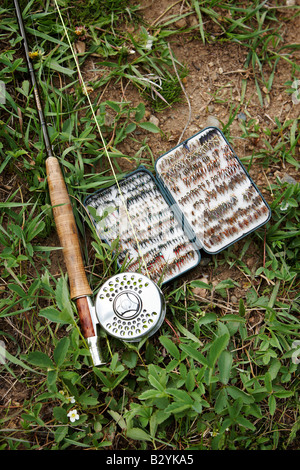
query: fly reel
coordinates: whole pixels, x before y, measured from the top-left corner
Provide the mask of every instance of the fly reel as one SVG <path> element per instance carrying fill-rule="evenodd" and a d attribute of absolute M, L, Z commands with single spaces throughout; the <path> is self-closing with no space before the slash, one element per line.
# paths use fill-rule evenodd
<path fill-rule="evenodd" d="M 137 342 L 146 336 L 150 337 L 159 329 L 165 317 L 166 310 L 165 299 L 160 289 L 154 282 L 144 275 L 137 273 L 125 272 L 116 275 L 107 280 L 101 287 L 97 295 L 95 304 L 96 316 L 100 325 L 109 335 L 126 342 Z"/>

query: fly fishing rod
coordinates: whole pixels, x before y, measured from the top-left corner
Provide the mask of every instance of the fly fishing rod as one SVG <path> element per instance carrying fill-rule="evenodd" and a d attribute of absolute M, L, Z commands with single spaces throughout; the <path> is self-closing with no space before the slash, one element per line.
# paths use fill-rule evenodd
<path fill-rule="evenodd" d="M 33 89 L 36 106 L 42 130 L 45 147 L 47 155 L 46 162 L 46 172 L 50 197 L 56 228 L 62 248 L 69 280 L 71 299 L 75 301 L 82 331 L 88 345 L 94 366 L 105 364 L 100 349 L 97 328 L 99 326 L 112 336 L 118 339 L 128 342 L 136 342 L 147 336 L 151 336 L 160 328 L 165 316 L 165 301 L 162 293 L 158 286 L 146 276 L 139 273 L 122 273 L 107 280 L 100 288 L 94 305 L 91 299 L 93 293 L 86 277 L 75 219 L 67 188 L 63 176 L 58 159 L 53 153 L 45 119 L 33 66 L 30 57 L 27 39 L 21 11 L 18 0 L 14 0 L 14 4 L 20 32 L 23 42 L 27 66 Z"/>
<path fill-rule="evenodd" d="M 37 110 L 44 140 L 47 157 L 45 162 L 50 198 L 57 231 L 61 245 L 63 249 L 63 254 L 68 274 L 71 298 L 75 300 L 80 321 L 82 332 L 86 340 L 90 350 L 94 365 L 98 365 L 103 363 L 98 345 L 98 340 L 95 329 L 89 306 L 89 298 L 92 292 L 87 279 L 81 254 L 81 249 L 76 224 L 68 192 L 63 176 L 58 159 L 54 156 L 41 103 L 37 82 L 35 76 L 33 65 L 30 58 L 28 43 L 21 11 L 18 0 L 14 0 L 14 4 L 20 32 L 23 40 L 23 44 L 27 66 L 31 81 Z"/>

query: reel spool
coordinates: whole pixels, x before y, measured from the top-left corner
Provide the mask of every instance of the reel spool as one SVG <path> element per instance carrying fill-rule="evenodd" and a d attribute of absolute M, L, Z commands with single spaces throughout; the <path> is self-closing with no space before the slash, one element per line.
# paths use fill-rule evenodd
<path fill-rule="evenodd" d="M 107 280 L 101 287 L 97 295 L 95 305 L 96 314 L 99 324 L 109 335 L 126 342 L 137 342 L 146 336 L 150 337 L 159 329 L 165 317 L 166 310 L 165 299 L 160 289 L 154 282 L 144 275 L 137 273 L 125 272 L 116 275 Z"/>

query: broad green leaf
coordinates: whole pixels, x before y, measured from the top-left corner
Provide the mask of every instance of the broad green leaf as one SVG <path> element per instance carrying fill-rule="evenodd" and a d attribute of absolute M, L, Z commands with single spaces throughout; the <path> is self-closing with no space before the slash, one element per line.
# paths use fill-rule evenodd
<path fill-rule="evenodd" d="M 175 359 L 171 360 L 167 365 L 166 368 L 166 372 L 169 373 L 171 372 L 179 366 L 180 363 L 181 362 Z"/>
<path fill-rule="evenodd" d="M 226 388 L 226 389 L 229 395 L 233 398 L 237 400 L 239 398 L 241 398 L 244 404 L 250 404 L 254 402 L 254 398 L 250 395 L 234 386 L 230 386 Z"/>
<path fill-rule="evenodd" d="M 65 442 L 66 442 L 74 446 L 76 447 L 74 448 L 81 447 L 86 448 L 90 448 L 90 444 L 85 444 L 79 441 L 65 437 Z M 111 443 L 106 441 L 106 444 L 104 445 L 111 445 Z"/>
<path fill-rule="evenodd" d="M 110 369 L 113 370 L 115 370 L 116 369 L 119 358 L 118 353 L 114 353 L 111 359 L 110 365 Z"/>
<path fill-rule="evenodd" d="M 223 334 L 223 335 L 216 338 L 211 345 L 210 349 L 209 350 L 209 358 L 208 356 L 209 364 L 210 368 L 213 368 L 215 364 L 223 350 L 227 347 L 229 340 L 229 335 L 227 334 Z"/>
<path fill-rule="evenodd" d="M 130 123 L 125 129 L 125 133 L 128 134 L 133 132 L 136 128 L 136 124 L 134 123 Z"/>
<path fill-rule="evenodd" d="M 145 441 L 152 441 L 150 435 L 143 430 L 139 428 L 132 428 L 127 430 L 126 435 L 129 439 Z"/>
<path fill-rule="evenodd" d="M 187 375 L 186 380 L 185 378 L 185 383 L 186 389 L 190 392 L 192 392 L 194 390 L 195 386 L 195 375 L 193 370 L 190 370 Z"/>
<path fill-rule="evenodd" d="M 239 425 L 251 430 L 254 431 L 256 430 L 256 427 L 247 419 L 242 416 L 238 416 L 236 419 L 236 421 Z"/>
<path fill-rule="evenodd" d="M 54 392 L 56 391 L 56 384 L 58 373 L 59 372 L 55 369 L 49 369 L 47 373 L 47 380 L 48 390 L 50 390 Z"/>
<path fill-rule="evenodd" d="M 214 313 L 206 313 L 205 315 L 198 320 L 198 324 L 201 325 L 208 324 L 213 322 L 217 320 L 217 315 Z"/>
<path fill-rule="evenodd" d="M 240 298 L 239 303 L 239 315 L 243 317 L 245 316 L 245 308 L 244 303 L 242 298 Z"/>
<path fill-rule="evenodd" d="M 68 337 L 65 337 L 61 339 L 57 344 L 53 354 L 54 360 L 56 362 L 57 366 L 59 366 L 63 363 L 67 353 L 70 343 L 70 341 Z"/>
<path fill-rule="evenodd" d="M 186 403 L 184 404 L 191 404 L 193 403 L 193 399 L 190 396 L 186 391 L 172 388 L 169 388 L 165 390 L 169 395 L 173 396 L 177 401 L 181 401 Z"/>
<path fill-rule="evenodd" d="M 203 407 L 201 403 L 195 402 L 194 402 L 192 406 L 192 409 L 198 413 L 201 414 L 202 412 Z"/>
<path fill-rule="evenodd" d="M 163 345 L 170 355 L 174 357 L 175 359 L 180 360 L 180 351 L 171 339 L 164 336 L 161 336 L 159 339 L 162 345 Z"/>
<path fill-rule="evenodd" d="M 271 375 L 268 371 L 265 375 L 264 379 L 266 390 L 270 393 L 272 393 L 272 382 Z"/>
<path fill-rule="evenodd" d="M 55 368 L 55 367 L 51 359 L 44 353 L 40 351 L 36 351 L 34 352 L 29 353 L 26 357 L 27 362 L 28 362 L 33 365 L 41 367 L 46 369 L 51 368 L 49 369 Z"/>
<path fill-rule="evenodd" d="M 57 283 L 55 293 L 56 302 L 60 310 L 63 310 L 66 306 L 70 304 L 70 297 L 69 290 L 66 278 L 62 277 L 60 277 Z"/>
<path fill-rule="evenodd" d="M 281 390 L 283 391 L 274 392 L 274 395 L 278 398 L 288 398 L 294 395 L 294 392 L 293 391 L 285 390 Z"/>
<path fill-rule="evenodd" d="M 225 432 L 227 428 L 229 428 L 232 424 L 232 422 L 230 418 L 225 418 L 222 424 L 222 425 L 219 430 L 220 435 Z"/>
<path fill-rule="evenodd" d="M 139 395 L 139 399 L 141 400 L 145 400 L 149 399 L 160 398 L 166 396 L 166 392 L 161 392 L 157 390 L 151 389 L 152 390 L 147 390 Z"/>
<path fill-rule="evenodd" d="M 118 103 L 113 101 L 107 100 L 105 103 L 113 109 L 116 113 L 120 113 L 121 110 L 119 105 Z"/>
<path fill-rule="evenodd" d="M 215 290 L 220 290 L 230 288 L 235 288 L 233 287 L 240 285 L 235 281 L 234 281 L 231 279 L 226 279 L 228 280 L 223 280 L 218 283 L 215 287 Z"/>
<path fill-rule="evenodd" d="M 286 161 L 291 164 L 298 168 L 300 167 L 299 161 L 296 160 L 293 156 L 288 153 L 286 157 Z"/>
<path fill-rule="evenodd" d="M 12 291 L 19 295 L 20 298 L 26 297 L 27 294 L 20 285 L 14 284 L 8 284 L 7 287 Z"/>
<path fill-rule="evenodd" d="M 218 360 L 219 372 L 220 381 L 226 386 L 229 380 L 231 369 L 233 360 L 232 355 L 229 351 L 222 351 Z"/>
<path fill-rule="evenodd" d="M 276 377 L 281 367 L 281 362 L 277 359 L 273 359 L 270 364 L 268 372 L 269 372 L 272 381 L 273 380 L 276 378 Z"/>
<path fill-rule="evenodd" d="M 155 437 L 156 432 L 158 425 L 165 421 L 165 420 L 169 418 L 170 414 L 171 413 L 167 413 L 163 410 L 156 410 L 152 415 L 150 419 L 150 435 L 153 437 Z"/>
<path fill-rule="evenodd" d="M 197 343 L 201 346 L 203 345 L 201 341 L 192 333 L 186 328 L 176 319 L 174 321 L 176 326 L 181 333 L 186 337 L 188 338 L 193 342 Z"/>
<path fill-rule="evenodd" d="M 46 318 L 51 321 L 56 323 L 65 324 L 69 324 L 74 325 L 75 321 L 73 315 L 70 315 L 70 310 L 66 308 L 65 308 L 61 311 L 58 310 L 53 307 L 45 307 L 47 308 L 43 309 L 39 312 L 39 316 Z"/>
<path fill-rule="evenodd" d="M 81 394 L 78 400 L 80 404 L 86 405 L 93 406 L 97 405 L 99 403 L 96 397 L 92 396 L 89 390 L 87 390 Z"/>
<path fill-rule="evenodd" d="M 44 375 L 44 373 L 37 371 L 36 371 L 30 367 L 25 363 L 19 359 L 12 355 L 7 351 L 5 349 L 1 344 L 1 341 L 0 344 L 0 362 L 3 361 L 8 361 L 16 365 L 20 366 L 25 369 L 35 373 L 35 374 Z"/>
<path fill-rule="evenodd" d="M 244 409 L 247 416 L 251 415 L 257 418 L 261 419 L 263 416 L 261 409 L 259 405 L 255 403 L 254 403 L 250 405 L 246 405 Z"/>
<path fill-rule="evenodd" d="M 278 292 L 280 285 L 280 281 L 277 281 L 273 289 L 270 299 L 268 303 L 268 307 L 272 309 L 277 298 Z"/>
<path fill-rule="evenodd" d="M 215 410 L 217 414 L 220 414 L 227 406 L 228 400 L 228 396 L 225 388 L 222 388 L 219 392 L 216 399 L 215 406 Z"/>
<path fill-rule="evenodd" d="M 61 47 L 69 48 L 67 47 L 69 47 L 67 43 L 64 42 L 63 43 L 61 38 L 57 38 L 53 36 L 43 33 L 42 32 L 27 26 L 27 32 L 33 35 L 33 37 L 37 37 L 38 36 L 49 41 L 57 44 Z"/>
<path fill-rule="evenodd" d="M 145 105 L 143 103 L 139 103 L 139 105 L 137 107 L 135 115 L 135 120 L 139 122 L 144 117 L 145 111 Z"/>
<path fill-rule="evenodd" d="M 232 421 L 236 421 L 235 420 L 240 414 L 241 410 L 244 405 L 242 400 L 240 396 L 239 398 L 235 399 L 235 400 L 232 405 L 228 403 L 227 407 L 228 409 L 229 414 Z"/>
<path fill-rule="evenodd" d="M 26 414 L 24 412 L 21 416 L 24 421 L 28 423 L 35 423 L 39 425 L 40 426 L 45 426 L 45 424 L 42 419 L 37 416 L 30 413 Z"/>
<path fill-rule="evenodd" d="M 269 413 L 270 411 L 271 416 L 273 416 L 276 410 L 276 399 L 273 394 L 271 394 L 268 399 Z"/>
<path fill-rule="evenodd" d="M 239 315 L 231 314 L 227 314 L 223 316 L 222 316 L 220 320 L 227 322 L 241 323 L 245 323 L 245 318 L 241 318 Z"/>
<path fill-rule="evenodd" d="M 150 384 L 154 387 L 161 392 L 164 392 L 165 390 L 165 389 L 161 384 L 154 376 L 150 375 L 149 375 L 148 379 Z"/>
<path fill-rule="evenodd" d="M 154 124 L 150 122 L 141 122 L 143 123 L 138 123 L 139 127 L 140 127 L 145 130 L 149 132 L 155 133 L 159 133 L 160 131 L 158 127 Z"/>
<path fill-rule="evenodd" d="M 185 380 L 187 376 L 187 368 L 184 362 L 181 362 L 179 368 L 180 377 Z"/>
<path fill-rule="evenodd" d="M 52 59 L 46 64 L 49 66 L 49 67 L 57 72 L 61 73 L 61 74 L 70 76 L 74 74 L 75 71 L 76 70 L 61 66 L 56 60 Z"/>
<path fill-rule="evenodd" d="M 188 356 L 192 358 L 196 361 L 205 366 L 208 366 L 208 363 L 206 359 L 203 355 L 203 354 L 198 351 L 197 349 L 185 344 L 180 344 L 179 346 Z"/>
<path fill-rule="evenodd" d="M 78 373 L 71 371 L 65 371 L 61 372 L 62 377 L 69 381 L 72 384 L 80 383 L 81 379 L 81 377 Z"/>
<path fill-rule="evenodd" d="M 125 351 L 122 356 L 122 361 L 126 366 L 130 368 L 134 368 L 135 367 L 137 363 L 138 357 L 137 353 L 134 351 Z"/>
<path fill-rule="evenodd" d="M 174 413 L 172 414 L 180 413 L 191 408 L 192 405 L 190 404 L 185 404 L 182 402 L 174 402 L 167 406 L 167 407 L 165 410 L 166 413 Z"/>
<path fill-rule="evenodd" d="M 114 381 L 112 385 L 112 389 L 116 388 L 128 374 L 129 372 L 128 370 L 124 370 L 124 371 L 120 373 L 120 374 Z"/>
<path fill-rule="evenodd" d="M 120 427 L 123 430 L 127 428 L 126 422 L 125 421 L 123 417 L 117 412 L 113 410 L 108 410 L 108 415 L 109 413 L 112 417 Z"/>
<path fill-rule="evenodd" d="M 55 441 L 58 443 L 62 441 L 67 434 L 69 429 L 68 426 L 60 426 L 55 430 L 54 437 Z"/>
<path fill-rule="evenodd" d="M 44 230 L 45 226 L 45 222 L 41 220 L 38 220 L 38 218 L 35 218 L 31 223 L 31 225 L 27 227 L 27 241 L 30 241 L 34 239 L 38 234 Z"/>
<path fill-rule="evenodd" d="M 212 285 L 211 285 L 199 280 L 195 280 L 190 282 L 190 286 L 194 288 L 197 287 L 199 288 L 211 290 L 212 289 Z"/>
<path fill-rule="evenodd" d="M 112 383 L 108 377 L 106 377 L 106 375 L 97 368 L 95 367 L 94 366 L 93 370 L 95 374 L 99 377 L 101 381 L 106 387 L 110 389 L 112 387 Z"/>

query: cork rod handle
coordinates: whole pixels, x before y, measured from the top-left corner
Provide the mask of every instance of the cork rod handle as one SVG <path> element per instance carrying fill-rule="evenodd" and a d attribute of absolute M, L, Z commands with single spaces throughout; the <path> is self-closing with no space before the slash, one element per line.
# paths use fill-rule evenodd
<path fill-rule="evenodd" d="M 70 200 L 57 157 L 48 157 L 46 160 L 46 168 L 50 197 L 57 231 L 63 251 L 64 259 L 69 277 L 70 291 L 71 298 L 75 299 L 79 297 L 91 295 L 92 291 L 87 280 L 83 263 L 77 229 Z"/>
<path fill-rule="evenodd" d="M 92 292 L 87 279 L 83 263 L 77 229 L 73 212 L 70 200 L 61 170 L 59 163 L 56 157 L 51 157 L 46 158 L 46 168 L 50 198 L 53 211 L 56 228 L 63 251 L 64 259 L 68 273 L 70 289 L 70 295 L 72 299 L 76 299 L 76 303 L 82 331 L 85 338 L 95 337 L 95 332 L 88 305 L 87 298 Z"/>

